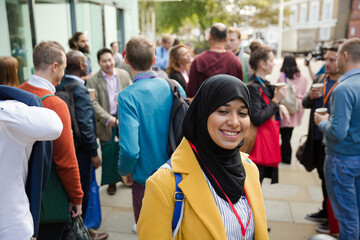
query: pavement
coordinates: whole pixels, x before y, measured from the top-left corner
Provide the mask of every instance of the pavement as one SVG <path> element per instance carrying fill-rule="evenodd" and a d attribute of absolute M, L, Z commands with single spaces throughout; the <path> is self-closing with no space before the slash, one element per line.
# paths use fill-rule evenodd
<path fill-rule="evenodd" d="M 318 233 L 315 231 L 316 223 L 309 221 L 304 218 L 307 213 L 317 212 L 321 206 L 322 200 L 321 183 L 316 171 L 307 172 L 295 157 L 295 153 L 298 147 L 300 137 L 307 134 L 309 114 L 310 110 L 305 110 L 301 126 L 294 129 L 291 141 L 293 152 L 291 165 L 279 164 L 279 184 L 270 184 L 269 179 L 265 179 L 263 183 L 262 188 L 268 224 L 271 229 L 269 234 L 270 239 L 281 240 L 306 240 Z M 100 187 L 100 196 L 102 208 L 102 226 L 97 230 L 109 232 L 109 240 L 134 240 L 138 239 L 136 234 L 132 232 L 134 221 L 132 208 L 131 189 L 125 186 L 121 183 L 117 183 L 117 191 L 115 195 L 109 196 L 106 191 L 107 186 Z M 282 59 L 275 59 L 275 66 L 272 74 L 267 77 L 272 83 L 276 81 L 280 73 L 279 71 L 282 63 Z M 304 59 L 298 59 L 298 64 L 301 72 L 307 76 L 309 75 L 307 70 L 303 64 Z M 312 62 L 312 67 L 315 72 L 322 66 L 322 62 Z M 101 171 L 97 169 L 97 178 L 99 184 L 101 177 Z M 311 83 L 310 77 L 308 87 L 310 87 Z"/>

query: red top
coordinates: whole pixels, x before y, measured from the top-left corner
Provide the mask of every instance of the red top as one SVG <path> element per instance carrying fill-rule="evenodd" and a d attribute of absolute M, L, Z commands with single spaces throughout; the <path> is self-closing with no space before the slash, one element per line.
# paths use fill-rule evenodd
<path fill-rule="evenodd" d="M 211 51 L 207 50 L 195 58 L 191 65 L 189 76 L 189 82 L 187 86 L 186 93 L 188 97 L 194 97 L 197 91 L 205 80 L 210 77 L 217 74 L 226 74 L 231 75 L 243 80 L 243 71 L 241 62 L 235 54 L 230 51 L 224 52 L 219 52 Z"/>
<path fill-rule="evenodd" d="M 59 138 L 53 141 L 53 160 L 56 166 L 56 170 L 61 181 L 68 195 L 70 202 L 75 205 L 78 205 L 82 203 L 83 193 L 81 187 L 80 177 L 78 164 L 76 156 L 71 126 L 71 120 L 69 111 L 66 103 L 57 96 L 48 97 L 43 100 L 43 106 L 56 112 L 60 118 L 63 124 L 63 130 Z M 36 87 L 34 87 L 26 82 L 19 87 L 19 88 L 32 93 L 40 97 L 49 94 L 53 94 L 48 90 Z"/>

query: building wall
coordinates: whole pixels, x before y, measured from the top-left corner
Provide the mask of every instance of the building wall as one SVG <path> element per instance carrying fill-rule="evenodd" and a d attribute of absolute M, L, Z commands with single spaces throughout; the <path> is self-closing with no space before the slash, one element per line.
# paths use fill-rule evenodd
<path fill-rule="evenodd" d="M 7 17 L 5 0 L 0 0 L 0 33 L 1 31 L 0 44 L 1 48 L 0 49 L 0 56 L 10 56 L 11 54 L 10 40 L 9 35 L 8 22 Z"/>
<path fill-rule="evenodd" d="M 348 27 L 348 32 L 347 36 L 348 38 L 355 37 L 360 37 L 360 15 L 359 0 L 354 0 L 352 4 L 352 11 Z"/>

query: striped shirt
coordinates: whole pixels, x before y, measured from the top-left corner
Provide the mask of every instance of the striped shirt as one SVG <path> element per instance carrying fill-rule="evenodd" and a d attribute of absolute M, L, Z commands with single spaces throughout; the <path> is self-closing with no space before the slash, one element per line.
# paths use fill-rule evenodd
<path fill-rule="evenodd" d="M 227 237 L 228 240 L 237 240 L 242 239 L 242 234 L 241 227 L 239 223 L 228 202 L 218 196 L 205 174 L 204 175 L 218 208 L 223 221 Z M 249 205 L 245 195 L 242 195 L 239 201 L 234 204 L 235 209 L 240 217 L 240 218 L 245 229 L 249 218 L 249 209 L 251 212 L 251 219 L 248 228 L 246 229 L 245 240 L 254 240 L 254 220 L 252 211 L 249 207 Z"/>

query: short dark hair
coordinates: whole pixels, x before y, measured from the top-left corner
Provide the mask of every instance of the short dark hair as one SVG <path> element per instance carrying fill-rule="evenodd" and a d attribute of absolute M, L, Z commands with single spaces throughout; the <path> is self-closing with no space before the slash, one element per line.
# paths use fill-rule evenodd
<path fill-rule="evenodd" d="M 99 62 L 101 57 L 101 56 L 106 53 L 110 53 L 112 56 L 112 51 L 110 49 L 106 48 L 104 48 L 100 49 L 97 53 L 97 58 Z"/>
<path fill-rule="evenodd" d="M 210 32 L 210 36 L 212 37 L 213 41 L 217 42 L 221 42 L 226 40 L 227 34 L 227 30 L 226 26 L 221 23 L 216 23 L 212 25 Z"/>
<path fill-rule="evenodd" d="M 38 44 L 35 47 L 33 51 L 33 62 L 35 70 L 45 70 L 46 67 L 56 62 L 61 65 L 62 63 L 63 65 L 63 55 L 65 55 L 65 51 L 62 45 L 59 43 L 55 41 L 43 41 Z"/>
<path fill-rule="evenodd" d="M 83 32 L 75 32 L 72 37 L 68 40 L 69 47 L 74 50 L 76 49 L 76 44 L 75 46 L 74 42 L 78 42 L 80 37 L 80 36 L 84 34 Z"/>
<path fill-rule="evenodd" d="M 77 50 L 72 50 L 66 54 L 67 61 L 67 65 L 65 71 L 66 74 L 70 74 L 76 72 L 80 70 L 80 64 L 82 60 L 85 60 L 86 62 L 86 58 L 85 55 L 81 52 Z"/>
<path fill-rule="evenodd" d="M 338 47 L 331 47 L 329 48 L 325 51 L 330 51 L 337 52 L 338 51 Z"/>
<path fill-rule="evenodd" d="M 129 63 L 133 69 L 140 71 L 145 71 L 151 68 L 153 60 L 154 60 L 155 52 L 155 47 L 154 43 L 144 36 L 139 35 L 133 37 L 127 42 L 126 47 L 126 58 Z"/>
<path fill-rule="evenodd" d="M 112 42 L 110 45 L 111 48 L 115 43 L 119 43 L 117 42 Z"/>

